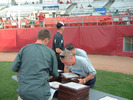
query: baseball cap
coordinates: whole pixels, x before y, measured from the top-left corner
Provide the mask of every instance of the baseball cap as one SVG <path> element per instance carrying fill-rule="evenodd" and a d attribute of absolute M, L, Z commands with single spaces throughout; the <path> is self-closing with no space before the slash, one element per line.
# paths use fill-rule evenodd
<path fill-rule="evenodd" d="M 62 22 L 58 22 L 56 25 L 57 28 L 62 28 L 60 27 L 65 26 L 67 25 Z"/>

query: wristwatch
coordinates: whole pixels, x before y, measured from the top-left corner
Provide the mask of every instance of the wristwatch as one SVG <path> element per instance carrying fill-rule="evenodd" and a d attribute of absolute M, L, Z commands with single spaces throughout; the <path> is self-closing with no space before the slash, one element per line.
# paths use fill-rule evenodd
<path fill-rule="evenodd" d="M 83 80 L 84 84 L 86 84 L 86 80 L 84 78 Z"/>

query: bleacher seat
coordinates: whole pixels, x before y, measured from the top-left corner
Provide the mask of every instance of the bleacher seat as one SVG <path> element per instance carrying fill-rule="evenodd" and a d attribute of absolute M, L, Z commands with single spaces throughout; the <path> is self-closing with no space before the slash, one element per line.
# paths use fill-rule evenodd
<path fill-rule="evenodd" d="M 68 26 L 82 26 L 99 25 L 119 25 L 128 21 L 130 17 L 122 15 L 124 16 L 122 18 L 121 14 L 120 16 L 104 15 L 99 15 L 99 12 L 97 15 L 97 11 L 95 14 L 94 9 L 97 8 L 101 8 L 110 0 L 103 0 L 97 1 L 99 0 L 91 1 L 87 1 L 87 0 L 84 2 L 78 2 L 78 0 L 76 0 L 77 2 L 78 7 L 77 9 L 75 5 L 74 9 L 70 12 L 70 16 L 72 13 L 72 16 L 68 17 L 50 18 L 45 18 L 45 23 L 44 23 L 46 27 L 56 27 L 56 23 L 60 21 L 64 22 Z M 65 12 L 67 7 L 68 8 L 71 4 L 72 3 L 68 4 L 59 4 L 55 3 L 53 4 L 47 3 L 49 4 L 38 4 L 32 5 L 34 4 L 25 5 L 21 5 L 20 9 L 21 13 L 21 16 L 28 16 L 31 12 L 39 10 L 42 10 L 42 7 L 45 6 L 52 6 L 54 5 L 59 6 L 60 9 L 58 9 L 63 11 L 61 12 Z M 114 11 L 118 8 L 119 11 L 123 11 L 124 8 L 125 12 L 128 7 L 130 9 L 133 4 L 133 0 L 128 0 L 128 2 L 125 1 L 127 0 L 115 0 L 115 1 L 111 6 L 109 10 L 109 11 L 113 12 Z M 6 11 L 8 10 L 13 11 L 17 13 L 18 13 L 18 6 L 14 5 L 16 6 L 9 6 L 11 7 L 4 9 L 1 13 L 0 11 L 0 15 L 5 15 Z M 17 28 L 17 23 L 14 22 L 10 25 L 12 26 L 6 25 L 5 24 L 5 28 Z M 22 26 L 26 26 L 27 25 L 27 21 L 22 21 L 21 24 Z M 34 23 L 36 24 L 34 25 L 36 28 L 40 27 L 39 22 L 39 21 Z M 80 9 L 81 4 L 83 5 L 83 9 Z M 130 23 L 133 24 L 133 20 L 131 20 Z M 91 15 L 96 15 L 94 16 L 89 16 Z M 91 5 L 89 8 L 88 5 Z M 50 0 L 46 0 L 48 1 Z M 133 7 L 132 8 L 133 10 Z"/>
<path fill-rule="evenodd" d="M 120 14 L 124 14 L 127 9 L 132 10 L 133 8 L 133 0 L 129 1 L 117 0 L 115 0 L 115 1 L 111 6 L 109 9 L 109 10 L 112 14 L 117 8 Z"/>

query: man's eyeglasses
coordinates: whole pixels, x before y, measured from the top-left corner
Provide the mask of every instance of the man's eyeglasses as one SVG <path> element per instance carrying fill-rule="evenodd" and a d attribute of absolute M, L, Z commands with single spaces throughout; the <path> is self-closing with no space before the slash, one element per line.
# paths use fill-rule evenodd
<path fill-rule="evenodd" d="M 60 58 L 65 58 L 65 56 L 64 55 L 60 55 Z"/>

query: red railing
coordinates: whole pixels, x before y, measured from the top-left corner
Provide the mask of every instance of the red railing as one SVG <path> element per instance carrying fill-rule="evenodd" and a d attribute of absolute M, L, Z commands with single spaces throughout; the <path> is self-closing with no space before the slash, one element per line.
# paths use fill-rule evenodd
<path fill-rule="evenodd" d="M 65 23 L 67 27 L 72 26 L 91 26 L 106 25 L 124 25 L 133 24 L 133 18 L 130 17 L 132 16 L 124 15 L 101 15 L 99 16 L 81 16 L 71 17 L 67 17 L 51 18 L 45 18 L 43 22 L 43 23 L 40 24 L 39 20 L 32 21 L 33 23 L 30 22 L 30 20 L 26 19 L 21 19 L 20 24 L 21 28 L 30 28 L 30 27 L 32 28 L 37 27 L 35 28 L 44 27 L 56 27 L 56 23 L 60 21 L 64 22 Z M 18 24 L 19 24 L 15 19 L 13 22 L 12 20 L 10 24 L 6 24 L 4 20 L 3 24 L 3 29 L 8 28 L 18 28 Z"/>

